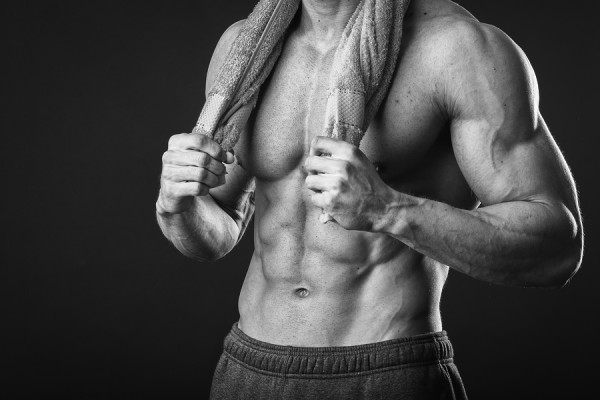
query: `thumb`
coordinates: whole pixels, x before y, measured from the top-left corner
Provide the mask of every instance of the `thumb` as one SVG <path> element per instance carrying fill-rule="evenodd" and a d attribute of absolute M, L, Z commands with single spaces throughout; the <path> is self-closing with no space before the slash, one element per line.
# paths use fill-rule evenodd
<path fill-rule="evenodd" d="M 235 156 L 232 150 L 226 152 L 226 158 L 225 163 L 228 164 L 232 164 L 235 160 Z"/>

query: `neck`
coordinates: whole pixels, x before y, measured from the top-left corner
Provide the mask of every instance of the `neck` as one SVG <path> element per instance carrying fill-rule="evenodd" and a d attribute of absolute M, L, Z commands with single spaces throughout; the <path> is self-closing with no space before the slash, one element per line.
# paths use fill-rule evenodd
<path fill-rule="evenodd" d="M 299 30 L 316 44 L 337 44 L 339 38 L 360 1 L 361 0 L 302 0 Z"/>

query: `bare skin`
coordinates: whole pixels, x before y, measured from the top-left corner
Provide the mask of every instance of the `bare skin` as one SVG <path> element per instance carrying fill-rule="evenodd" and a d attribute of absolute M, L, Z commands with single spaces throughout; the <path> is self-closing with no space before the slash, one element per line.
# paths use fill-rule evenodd
<path fill-rule="evenodd" d="M 298 346 L 349 346 L 442 330 L 439 302 L 449 267 L 483 281 L 512 286 L 563 287 L 579 268 L 583 249 L 583 233 L 573 177 L 539 112 L 537 84 L 533 71 L 523 52 L 500 29 L 481 23 L 459 6 L 447 0 L 413 0 L 407 12 L 401 57 L 389 95 L 359 147 L 319 136 L 323 127 L 328 73 L 340 33 L 358 1 L 304 0 L 300 22 L 292 28 L 276 68 L 262 90 L 257 112 L 235 149 L 236 160 L 204 136 L 187 134 L 173 135 L 165 156 L 156 216 L 165 235 L 181 252 L 204 262 L 225 256 L 238 242 L 254 212 L 255 248 L 239 298 L 240 328 L 250 336 L 269 343 Z M 224 34 L 214 54 L 207 79 L 208 89 L 241 25 L 236 23 Z M 324 209 L 335 221 L 319 222 Z"/>

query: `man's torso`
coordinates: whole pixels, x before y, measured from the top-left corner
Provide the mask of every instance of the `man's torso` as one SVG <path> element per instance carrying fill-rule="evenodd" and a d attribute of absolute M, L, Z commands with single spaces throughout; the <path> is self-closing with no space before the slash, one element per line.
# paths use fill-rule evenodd
<path fill-rule="evenodd" d="M 307 175 L 302 167 L 313 137 L 322 134 L 330 68 L 335 49 L 321 50 L 294 31 L 288 38 L 278 64 L 263 88 L 252 129 L 241 139 L 236 148 L 236 155 L 240 163 L 256 180 L 255 205 L 254 252 L 239 299 L 240 328 L 251 337 L 275 344 L 302 346 L 340 346 L 367 343 L 442 330 L 438 303 L 449 268 L 422 255 L 388 235 L 347 230 L 334 223 L 319 223 L 320 209 L 311 204 L 304 182 Z M 434 75 L 435 56 L 429 51 L 428 32 L 452 18 L 470 18 L 461 9 L 448 2 L 434 2 L 435 6 L 416 4 L 406 18 L 400 58 L 390 91 L 359 147 L 377 167 L 383 181 L 398 191 L 445 202 L 457 207 L 472 209 L 478 204 L 459 169 L 451 145 L 448 116 L 439 101 L 443 96 L 439 77 Z"/>

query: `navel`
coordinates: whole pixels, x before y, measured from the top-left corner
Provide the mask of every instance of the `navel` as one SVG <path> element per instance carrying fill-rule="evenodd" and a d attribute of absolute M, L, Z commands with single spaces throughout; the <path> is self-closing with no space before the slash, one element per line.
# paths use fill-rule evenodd
<path fill-rule="evenodd" d="M 299 288 L 295 290 L 295 295 L 301 298 L 306 298 L 310 294 L 308 289 L 304 288 Z"/>

